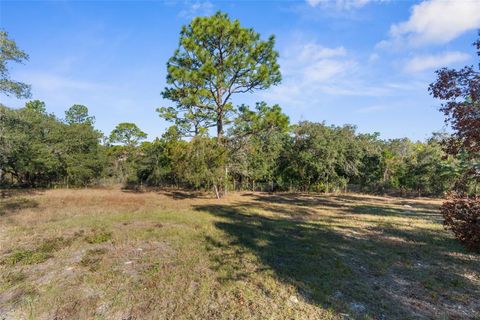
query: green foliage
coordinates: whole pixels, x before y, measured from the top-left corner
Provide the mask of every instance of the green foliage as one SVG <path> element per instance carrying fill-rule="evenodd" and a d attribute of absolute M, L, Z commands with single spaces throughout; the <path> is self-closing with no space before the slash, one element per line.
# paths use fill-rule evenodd
<path fill-rule="evenodd" d="M 46 113 L 44 103 L 38 101 L 28 102 L 26 108 L 15 110 L 0 106 L 0 168 L 0 184 L 11 183 L 30 187 L 49 186 L 56 184 L 79 185 L 88 185 L 101 175 L 105 162 L 103 149 L 99 142 L 102 135 L 91 126 L 86 124 L 67 125 L 61 122 L 53 115 Z"/>
<path fill-rule="evenodd" d="M 274 131 L 282 132 L 283 133 L 287 131 L 289 127 L 289 117 L 283 113 L 279 105 L 275 105 L 270 107 L 264 102 L 258 102 L 255 107 L 255 111 L 253 111 L 246 105 L 241 105 L 239 108 L 239 114 L 235 121 L 235 126 L 232 131 L 234 136 L 243 135 L 267 134 Z"/>
<path fill-rule="evenodd" d="M 416 190 L 420 193 L 435 194 L 440 194 L 447 191 L 453 184 L 458 176 L 456 169 L 456 163 L 454 159 L 446 157 L 439 143 L 433 139 L 424 144 L 418 142 L 412 146 L 413 150 L 413 154 L 406 160 L 404 177 L 402 178 L 401 182 L 407 189 Z"/>
<path fill-rule="evenodd" d="M 22 63 L 28 60 L 28 55 L 17 47 L 16 42 L 8 38 L 8 34 L 5 30 L 0 30 L 0 92 L 8 96 L 12 95 L 18 98 L 29 98 L 31 95 L 30 90 L 30 86 L 24 83 L 12 80 L 9 75 L 7 64 L 10 61 L 18 63 Z"/>
<path fill-rule="evenodd" d="M 152 142 L 146 142 L 141 145 L 140 150 L 140 155 L 137 160 L 137 176 L 140 181 L 147 184 L 156 186 L 174 184 L 178 184 L 179 180 L 174 171 L 175 159 L 186 143 L 180 139 L 178 131 L 176 127 L 170 127 L 161 139 L 156 139 Z"/>
<path fill-rule="evenodd" d="M 223 136 L 224 130 L 223 125 L 229 122 L 230 117 L 235 109 L 231 101 L 233 95 L 267 88 L 280 82 L 281 78 L 280 70 L 277 60 L 278 54 L 274 49 L 274 36 L 265 41 L 260 40 L 260 35 L 252 29 L 242 27 L 238 20 L 231 21 L 227 14 L 218 12 L 211 17 L 197 17 L 187 26 L 183 26 L 180 36 L 179 47 L 167 63 L 167 81 L 168 87 L 162 93 L 163 97 L 174 102 L 177 106 L 158 109 L 160 116 L 175 123 L 182 132 L 189 132 L 195 135 L 202 134 L 208 127 L 217 126 L 217 137 Z"/>
<path fill-rule="evenodd" d="M 289 119 L 282 111 L 280 106 L 276 105 L 269 107 L 264 101 L 256 104 L 255 111 L 251 110 L 248 106 L 244 105 L 239 107 L 239 114 L 229 135 L 231 144 L 231 159 L 229 162 L 230 173 L 233 177 L 233 179 L 239 181 L 240 186 L 247 187 L 250 183 L 254 188 L 255 182 L 265 182 L 269 184 L 270 188 L 274 190 L 276 177 L 277 168 L 284 141 L 287 137 L 290 124 Z"/>
<path fill-rule="evenodd" d="M 119 123 L 111 133 L 109 138 L 112 143 L 120 143 L 130 148 L 138 146 L 139 141 L 143 140 L 147 138 L 147 134 L 140 130 L 136 124 L 132 123 Z"/>
<path fill-rule="evenodd" d="M 195 188 L 203 187 L 209 189 L 211 186 L 218 189 L 225 178 L 225 165 L 228 155 L 225 147 L 219 144 L 217 140 L 206 137 L 194 137 L 191 142 L 182 146 L 173 156 L 174 169 L 175 175 Z"/>
<path fill-rule="evenodd" d="M 283 152 L 281 167 L 284 174 L 284 182 L 293 185 L 302 190 L 313 190 L 331 192 L 329 191 L 345 188 L 349 177 L 356 175 L 358 163 L 358 158 L 351 154 L 355 151 L 355 137 L 354 128 L 349 126 L 339 127 L 329 127 L 322 123 L 300 122 L 293 130 L 293 136 L 288 140 Z"/>
<path fill-rule="evenodd" d="M 94 128 L 86 108 L 74 107 L 82 115 L 65 124 L 46 112 L 44 102 L 34 101 L 28 103 L 26 108 L 14 110 L 0 105 L 0 184 L 35 187 L 49 187 L 57 185 L 76 186 L 89 186 L 105 178 L 134 187 L 139 185 L 172 186 L 210 190 L 215 189 L 220 193 L 226 188 L 261 190 L 271 191 L 280 190 L 318 191 L 323 192 L 340 191 L 350 187 L 369 192 L 396 192 L 404 194 L 429 195 L 440 195 L 453 188 L 466 169 L 475 165 L 469 156 L 447 156 L 440 145 L 441 137 L 436 136 L 426 142 L 413 142 L 407 139 L 380 140 L 377 134 L 358 134 L 353 126 L 328 126 L 322 123 L 304 122 L 291 126 L 288 118 L 278 105 L 270 106 L 263 102 L 259 103 L 252 109 L 244 105 L 240 106 L 228 134 L 220 141 L 199 134 L 189 141 L 182 139 L 182 129 L 172 125 L 160 138 L 139 144 L 147 136 L 134 123 L 120 123 L 111 135 L 112 140 L 124 144 L 107 146 L 100 145 L 103 135 Z M 471 188 L 475 189 L 475 180 L 471 180 Z"/>
<path fill-rule="evenodd" d="M 106 163 L 106 159 L 104 149 L 99 142 L 103 135 L 92 127 L 88 122 L 84 123 L 72 123 L 64 128 L 61 146 L 62 146 L 63 162 L 66 168 L 66 174 L 67 184 L 88 186 L 97 178 L 101 176 Z"/>
<path fill-rule="evenodd" d="M 45 102 L 38 100 L 34 100 L 30 101 L 25 104 L 25 108 L 34 112 L 42 113 L 46 113 L 46 109 Z"/>
<path fill-rule="evenodd" d="M 53 181 L 59 180 L 64 171 L 62 165 L 59 145 L 61 141 L 57 140 L 62 136 L 62 124 L 56 120 L 54 116 L 39 112 L 38 109 L 27 108 L 15 110 L 3 108 L 3 116 L 1 119 L 4 132 L 3 138 L 6 143 L 0 146 L 2 155 L 2 162 L 0 167 L 14 179 L 19 185 L 36 186 L 43 186 Z"/>
<path fill-rule="evenodd" d="M 132 123 L 119 123 L 111 133 L 109 139 L 111 143 L 120 143 L 123 145 L 116 145 L 108 147 L 108 156 L 110 164 L 109 176 L 114 178 L 118 182 L 126 184 L 130 187 L 137 185 L 139 181 L 136 172 L 136 168 L 139 158 L 141 158 L 141 151 L 138 147 L 139 142 L 147 138 L 147 134 L 140 130 L 136 124 Z"/>
<path fill-rule="evenodd" d="M 158 186 L 162 184 L 163 180 L 167 177 L 170 172 L 170 162 L 165 152 L 165 145 L 162 140 L 157 138 L 152 142 L 144 142 L 140 147 L 140 154 L 141 154 L 137 160 L 137 177 L 148 184 Z"/>
<path fill-rule="evenodd" d="M 86 124 L 93 125 L 95 121 L 95 117 L 89 116 L 88 113 L 88 109 L 87 107 L 83 105 L 76 104 L 71 107 L 65 112 L 65 121 L 69 124 Z"/>

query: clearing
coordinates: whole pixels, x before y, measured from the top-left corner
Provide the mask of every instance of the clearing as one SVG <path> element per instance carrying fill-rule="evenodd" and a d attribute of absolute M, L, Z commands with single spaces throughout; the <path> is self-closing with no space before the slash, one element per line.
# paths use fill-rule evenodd
<path fill-rule="evenodd" d="M 466 252 L 442 226 L 438 208 L 440 201 L 429 199 L 408 199 L 351 194 L 333 195 L 299 194 L 233 193 L 220 200 L 182 191 L 154 191 L 138 193 L 119 190 L 89 189 L 90 190 L 4 191 L 0 201 L 0 319 L 347 319 L 383 319 L 428 318 L 475 319 L 480 317 L 480 255 Z"/>

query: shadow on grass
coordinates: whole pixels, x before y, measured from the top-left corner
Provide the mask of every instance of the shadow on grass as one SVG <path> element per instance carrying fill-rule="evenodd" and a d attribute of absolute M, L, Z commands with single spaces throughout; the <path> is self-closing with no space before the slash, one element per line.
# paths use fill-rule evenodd
<path fill-rule="evenodd" d="M 29 188 L 23 189 L 19 188 L 15 189 L 1 189 L 0 187 L 0 200 L 14 197 L 25 196 L 29 196 L 41 194 L 43 192 L 39 189 L 27 189 Z"/>
<path fill-rule="evenodd" d="M 377 216 L 409 218 L 414 218 L 418 219 L 429 220 L 440 223 L 443 221 L 441 216 L 437 211 L 421 210 L 423 211 L 412 210 L 407 208 L 405 209 L 387 207 L 383 207 L 379 205 L 357 205 L 359 206 L 354 206 L 349 210 L 353 213 L 358 214 L 365 214 Z"/>
<path fill-rule="evenodd" d="M 249 276 L 251 271 L 244 267 L 241 256 L 246 252 L 253 253 L 261 262 L 261 268 L 271 270 L 279 280 L 296 288 L 299 294 L 309 303 L 334 309 L 340 313 L 347 312 L 358 317 L 371 316 L 376 319 L 385 318 L 389 319 L 446 317 L 461 318 L 478 316 L 480 304 L 474 297 L 480 296 L 479 284 L 462 275 L 466 273 L 480 274 L 479 257 L 474 255 L 471 260 L 458 258 L 458 253 L 465 254 L 462 248 L 445 233 L 439 233 L 432 230 L 404 230 L 386 225 L 369 234 L 360 225 L 349 224 L 341 217 L 333 218 L 332 225 L 318 223 L 298 218 L 298 207 L 279 213 L 279 207 L 266 204 L 270 202 L 285 203 L 289 198 L 265 195 L 260 209 L 269 211 L 272 215 L 265 216 L 251 212 L 260 207 L 258 202 L 244 203 L 236 205 L 195 205 L 196 210 L 206 212 L 221 218 L 215 226 L 226 233 L 228 240 L 223 241 L 207 238 L 208 245 L 216 249 L 212 259 L 217 268 L 228 268 L 227 277 L 220 281 L 235 281 Z M 324 198 L 313 202 L 329 207 Z M 294 203 L 304 205 L 306 200 L 298 200 Z M 351 208 L 350 214 L 359 213 Z M 344 226 L 334 229 L 334 224 Z"/>
<path fill-rule="evenodd" d="M 0 216 L 2 216 L 21 210 L 30 208 L 34 208 L 38 206 L 38 202 L 36 200 L 32 199 L 25 198 L 19 197 L 21 198 L 1 199 L 0 200 Z"/>
<path fill-rule="evenodd" d="M 296 211 L 300 208 L 310 208 L 320 206 L 329 209 L 335 208 L 344 210 L 348 213 L 355 214 L 366 214 L 380 216 L 389 216 L 414 218 L 438 222 L 442 221 L 438 205 L 406 201 L 393 201 L 389 204 L 397 206 L 396 207 L 386 206 L 381 204 L 382 198 L 370 198 L 367 196 L 362 197 L 354 195 L 324 195 L 320 196 L 316 195 L 288 193 L 276 194 L 272 195 L 268 194 L 252 194 L 254 200 L 269 205 L 273 203 L 284 204 L 291 206 L 297 206 Z M 373 204 L 363 204 L 367 200 L 371 199 Z"/>
<path fill-rule="evenodd" d="M 206 199 L 211 198 L 213 197 L 209 195 L 199 191 L 197 192 L 191 191 L 171 190 L 163 190 L 158 192 L 161 194 L 170 197 L 177 200 L 190 199 Z"/>
<path fill-rule="evenodd" d="M 170 197 L 177 200 L 202 198 L 207 199 L 212 197 L 205 193 L 200 191 L 193 191 L 185 190 L 171 189 L 160 187 L 149 187 L 127 188 L 125 187 L 120 190 L 124 193 L 137 194 L 142 194 L 151 192 L 155 192 L 158 194 Z"/>
<path fill-rule="evenodd" d="M 337 208 L 342 208 L 346 205 L 338 201 L 334 201 L 325 197 L 317 197 L 314 195 L 294 193 L 265 194 L 257 193 L 255 194 L 245 194 L 248 195 L 252 195 L 255 201 L 264 202 L 268 204 L 276 203 L 279 204 L 284 204 L 296 206 L 306 206 L 310 207 L 317 206 L 327 206 Z"/>

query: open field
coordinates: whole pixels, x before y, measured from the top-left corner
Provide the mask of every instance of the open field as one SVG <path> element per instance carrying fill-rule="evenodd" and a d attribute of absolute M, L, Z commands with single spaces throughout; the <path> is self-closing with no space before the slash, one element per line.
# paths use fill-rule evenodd
<path fill-rule="evenodd" d="M 4 192 L 0 202 L 0 319 L 340 319 L 344 318 L 363 319 L 474 319 L 480 317 L 480 256 L 468 253 L 443 229 L 438 211 L 439 200 L 414 200 L 353 194 L 332 195 L 237 193 L 220 200 L 178 191 L 134 193 L 117 190 L 51 190 L 41 191 Z"/>

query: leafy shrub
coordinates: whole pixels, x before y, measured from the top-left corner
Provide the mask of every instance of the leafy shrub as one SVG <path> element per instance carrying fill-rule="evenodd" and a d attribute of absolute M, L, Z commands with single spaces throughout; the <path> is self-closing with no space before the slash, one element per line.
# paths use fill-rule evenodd
<path fill-rule="evenodd" d="M 444 217 L 444 224 L 445 228 L 452 231 L 457 239 L 469 249 L 473 251 L 480 252 L 480 197 L 476 196 L 470 197 L 455 194 L 450 197 L 450 199 L 442 205 L 441 210 Z"/>

